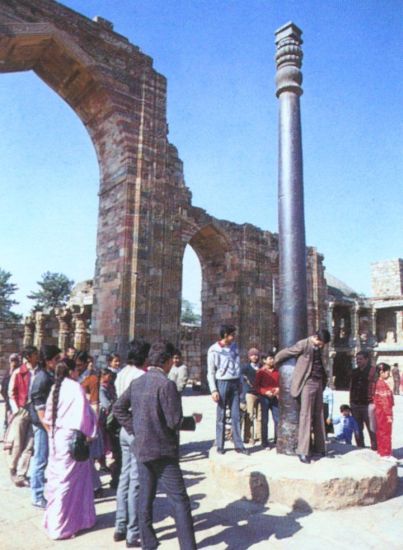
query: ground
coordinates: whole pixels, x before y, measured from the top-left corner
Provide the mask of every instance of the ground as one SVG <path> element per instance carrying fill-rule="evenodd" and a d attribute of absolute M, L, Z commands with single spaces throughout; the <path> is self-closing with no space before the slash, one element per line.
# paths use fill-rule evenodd
<path fill-rule="evenodd" d="M 196 432 L 181 434 L 182 467 L 191 499 L 198 547 L 202 549 L 227 550 L 266 549 L 269 543 L 272 549 L 322 550 L 326 546 L 336 550 L 353 546 L 355 550 L 378 548 L 402 549 L 403 531 L 403 465 L 398 467 L 399 481 L 397 492 L 394 498 L 372 506 L 352 508 L 336 511 L 295 511 L 284 506 L 269 502 L 264 507 L 221 494 L 215 481 L 209 478 L 208 452 L 214 438 L 215 412 L 211 397 L 189 393 L 183 399 L 185 413 L 202 412 L 204 417 Z M 96 501 L 97 523 L 93 530 L 78 535 L 72 540 L 55 542 L 48 539 L 42 527 L 42 512 L 31 506 L 28 489 L 18 489 L 11 484 L 4 455 L 0 459 L 0 488 L 1 492 L 0 525 L 0 547 L 4 550 L 42 550 L 54 548 L 61 550 L 113 549 L 120 550 L 126 547 L 124 542 L 113 543 L 113 533 L 115 504 L 114 491 L 106 487 L 109 480 L 105 475 L 105 497 Z M 163 550 L 175 550 L 179 549 L 174 521 L 170 515 L 168 502 L 164 494 L 158 493 L 155 505 L 155 528 Z M 399 395 L 396 399 L 393 444 L 395 456 L 403 458 L 403 397 Z M 336 405 L 347 402 L 347 392 L 336 392 Z M 264 461 L 266 451 L 259 451 Z"/>

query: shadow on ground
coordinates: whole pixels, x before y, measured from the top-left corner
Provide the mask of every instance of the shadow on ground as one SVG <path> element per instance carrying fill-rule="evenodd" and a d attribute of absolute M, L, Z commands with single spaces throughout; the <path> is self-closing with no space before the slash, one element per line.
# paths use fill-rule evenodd
<path fill-rule="evenodd" d="M 267 514 L 267 507 L 257 505 L 241 499 L 234 502 L 222 508 L 199 514 L 193 514 L 194 523 L 196 534 L 211 529 L 222 527 L 220 531 L 201 540 L 198 544 L 199 549 L 213 547 L 224 543 L 227 549 L 246 550 L 255 544 L 268 540 L 273 537 L 279 540 L 291 537 L 302 528 L 299 520 L 313 512 L 306 502 L 301 499 L 295 503 L 294 509 L 283 516 L 278 516 Z M 177 537 L 176 529 L 172 526 L 165 526 L 158 529 L 159 540 L 169 540 Z"/>

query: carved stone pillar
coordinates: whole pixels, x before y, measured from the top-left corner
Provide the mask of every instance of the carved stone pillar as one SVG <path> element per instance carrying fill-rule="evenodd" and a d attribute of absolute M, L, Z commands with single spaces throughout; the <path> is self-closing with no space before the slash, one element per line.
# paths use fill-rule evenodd
<path fill-rule="evenodd" d="M 23 345 L 24 347 L 28 346 L 32 346 L 34 344 L 35 324 L 34 316 L 30 315 L 25 318 L 24 327 Z"/>
<path fill-rule="evenodd" d="M 38 349 L 38 351 L 44 342 L 45 332 L 45 327 L 46 317 L 44 313 L 40 311 L 39 311 L 35 313 L 35 327 L 34 344 Z"/>
<path fill-rule="evenodd" d="M 334 302 L 330 302 L 328 303 L 327 314 L 327 326 L 330 333 L 331 341 L 330 339 L 330 344 L 329 348 L 334 348 L 334 322 L 333 318 Z"/>
<path fill-rule="evenodd" d="M 276 94 L 279 100 L 280 109 L 279 132 L 279 167 L 278 190 L 279 234 L 279 279 L 280 287 L 279 320 L 280 348 L 286 347 L 307 336 L 307 288 L 303 182 L 302 143 L 300 109 L 300 97 L 302 93 L 302 74 L 300 70 L 302 64 L 301 37 L 302 31 L 292 23 L 288 23 L 276 31 L 276 62 L 277 66 L 276 81 Z M 295 365 L 295 359 L 284 361 L 280 368 L 280 416 L 277 440 L 277 453 L 293 455 L 297 446 L 298 416 L 297 402 L 290 394 L 291 380 Z"/>
<path fill-rule="evenodd" d="M 359 319 L 358 314 L 359 308 L 359 304 L 355 302 L 351 309 L 351 332 L 350 339 L 351 343 L 355 348 L 358 352 L 360 348 L 359 327 Z"/>
<path fill-rule="evenodd" d="M 396 318 L 396 343 L 403 343 L 403 311 L 399 310 L 395 312 Z"/>
<path fill-rule="evenodd" d="M 67 349 L 70 344 L 71 323 L 72 317 L 70 309 L 60 309 L 56 311 L 56 316 L 58 320 L 59 324 L 58 346 L 63 352 Z"/>
<path fill-rule="evenodd" d="M 74 325 L 74 347 L 79 351 L 83 351 L 87 350 L 88 339 L 87 328 L 87 316 L 85 311 L 81 311 L 77 313 L 73 313 Z"/>

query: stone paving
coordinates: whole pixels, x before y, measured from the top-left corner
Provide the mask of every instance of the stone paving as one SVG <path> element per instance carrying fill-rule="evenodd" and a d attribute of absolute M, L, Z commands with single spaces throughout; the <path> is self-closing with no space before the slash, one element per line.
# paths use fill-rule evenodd
<path fill-rule="evenodd" d="M 184 413 L 203 412 L 204 417 L 196 433 L 181 433 L 182 453 L 182 466 L 192 503 L 197 542 L 200 549 L 230 550 L 265 549 L 269 546 L 274 549 L 303 549 L 316 550 L 330 545 L 334 550 L 354 546 L 354 550 L 379 549 L 397 550 L 403 548 L 403 464 L 398 466 L 399 481 L 396 495 L 388 501 L 365 507 L 356 507 L 333 511 L 301 510 L 270 502 L 265 505 L 260 505 L 222 493 L 218 483 L 210 478 L 208 454 L 214 435 L 215 410 L 210 396 L 190 394 L 183 397 Z M 3 455 L 0 459 L 0 546 L 2 550 L 77 549 L 125 549 L 125 542 L 114 543 L 112 539 L 115 507 L 114 491 L 108 488 L 108 477 L 104 476 L 105 496 L 96 502 L 98 522 L 93 529 L 67 541 L 50 541 L 41 526 L 43 513 L 30 505 L 29 489 L 18 489 L 11 484 Z M 174 521 L 171 516 L 165 495 L 159 492 L 155 505 L 155 526 L 161 545 L 161 550 L 175 550 L 179 549 Z M 403 395 L 396 398 L 393 445 L 395 455 L 403 459 Z M 346 392 L 336 392 L 336 405 L 348 401 Z M 256 451 L 261 456 L 263 461 L 267 455 L 265 451 Z M 234 453 L 229 450 L 228 457 Z"/>

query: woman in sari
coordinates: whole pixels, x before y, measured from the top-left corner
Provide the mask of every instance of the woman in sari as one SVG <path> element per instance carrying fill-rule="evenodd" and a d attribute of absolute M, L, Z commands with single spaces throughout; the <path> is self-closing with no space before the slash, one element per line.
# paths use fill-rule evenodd
<path fill-rule="evenodd" d="M 48 427 L 49 439 L 49 460 L 47 470 L 46 498 L 48 503 L 44 520 L 44 526 L 50 538 L 55 539 L 63 539 L 72 537 L 80 530 L 91 528 L 96 522 L 90 460 L 79 462 L 73 459 L 70 452 L 70 445 L 74 430 L 79 430 L 89 438 L 95 437 L 96 433 L 97 419 L 79 383 L 69 377 L 69 367 L 65 362 L 61 362 L 56 366 L 55 375 L 55 383 L 47 401 L 44 422 Z"/>

